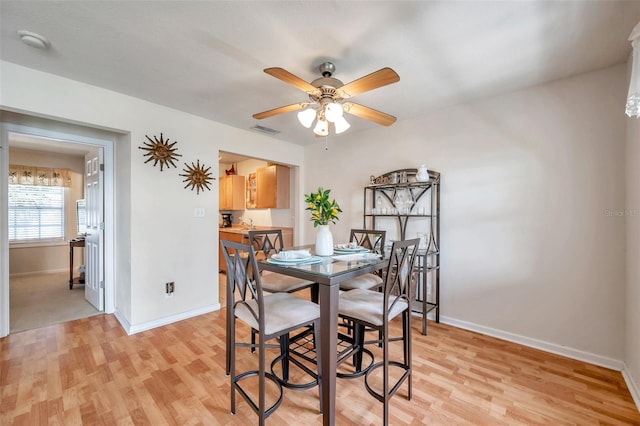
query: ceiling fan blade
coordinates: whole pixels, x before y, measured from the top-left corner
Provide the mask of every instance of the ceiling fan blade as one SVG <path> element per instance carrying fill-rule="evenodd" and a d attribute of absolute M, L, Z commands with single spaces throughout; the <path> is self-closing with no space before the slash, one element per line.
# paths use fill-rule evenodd
<path fill-rule="evenodd" d="M 384 126 L 389 126 L 396 121 L 396 117 L 390 115 L 362 105 L 351 102 L 345 102 L 343 106 L 344 111 L 348 113 L 370 121 L 372 121 Z"/>
<path fill-rule="evenodd" d="M 381 87 L 397 82 L 401 79 L 396 72 L 390 68 L 386 67 L 344 85 L 336 90 L 337 95 L 343 98 L 348 98 L 355 95 Z"/>
<path fill-rule="evenodd" d="M 278 67 L 273 67 L 271 68 L 264 69 L 264 72 L 268 74 L 309 94 L 320 95 L 320 90 L 314 86 L 298 77 L 283 69 Z"/>
<path fill-rule="evenodd" d="M 297 103 L 289 105 L 280 107 L 262 112 L 253 114 L 253 118 L 257 119 L 261 119 L 269 117 L 280 114 L 294 111 L 301 110 L 307 107 L 310 103 Z"/>

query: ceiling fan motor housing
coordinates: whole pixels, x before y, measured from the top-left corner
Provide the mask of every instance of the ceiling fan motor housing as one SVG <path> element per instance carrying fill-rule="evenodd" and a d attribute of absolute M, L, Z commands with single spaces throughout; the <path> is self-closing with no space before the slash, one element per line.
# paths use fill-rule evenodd
<path fill-rule="evenodd" d="M 331 77 L 331 76 L 335 71 L 335 66 L 333 63 L 329 62 L 323 62 L 318 68 L 318 69 L 323 77 Z"/>
<path fill-rule="evenodd" d="M 313 94 L 308 95 L 311 101 L 319 103 L 321 105 L 332 102 L 338 102 L 343 99 L 336 96 L 336 89 L 341 87 L 344 85 L 340 80 L 331 77 L 335 70 L 335 65 L 329 61 L 321 64 L 318 68 L 323 77 L 313 80 L 310 84 L 315 87 L 319 88 L 321 91 L 321 95 Z"/>
<path fill-rule="evenodd" d="M 314 102 L 322 104 L 328 102 L 338 102 L 343 99 L 336 95 L 336 89 L 343 86 L 343 82 L 334 78 L 327 77 L 329 78 L 319 78 L 311 82 L 312 85 L 320 89 L 321 94 L 309 94 L 309 98 Z"/>

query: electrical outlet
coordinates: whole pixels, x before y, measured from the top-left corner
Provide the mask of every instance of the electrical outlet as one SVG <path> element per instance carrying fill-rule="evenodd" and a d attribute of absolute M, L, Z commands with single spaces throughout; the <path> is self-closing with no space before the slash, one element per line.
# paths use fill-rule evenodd
<path fill-rule="evenodd" d="M 173 282 L 167 282 L 165 285 L 166 293 L 167 295 L 171 295 L 174 293 L 175 287 L 175 283 Z"/>

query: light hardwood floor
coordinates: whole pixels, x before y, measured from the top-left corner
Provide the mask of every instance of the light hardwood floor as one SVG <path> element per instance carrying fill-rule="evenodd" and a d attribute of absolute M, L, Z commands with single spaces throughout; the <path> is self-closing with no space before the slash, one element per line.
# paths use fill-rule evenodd
<path fill-rule="evenodd" d="M 229 378 L 225 376 L 225 309 L 130 336 L 126 335 L 113 315 L 101 315 L 11 335 L 0 340 L 0 425 L 76 425 L 83 424 L 128 425 L 239 425 L 256 424 L 256 416 L 239 396 L 237 415 L 231 416 L 229 406 Z M 429 323 L 429 336 L 419 334 L 419 320 L 413 323 L 413 400 L 406 400 L 406 384 L 391 401 L 391 425 L 566 425 L 577 424 L 640 425 L 640 416 L 620 373 L 441 324 Z M 360 379 L 337 380 L 337 425 L 381 425 L 382 405 L 368 395 Z M 308 425 L 322 424 L 318 411 L 318 392 L 315 388 L 302 391 L 285 389 L 284 404 L 266 421 L 270 424 Z M 256 357 L 244 348 L 238 351 L 239 369 L 256 365 Z M 243 330 L 240 335 L 246 339 L 249 330 Z"/>

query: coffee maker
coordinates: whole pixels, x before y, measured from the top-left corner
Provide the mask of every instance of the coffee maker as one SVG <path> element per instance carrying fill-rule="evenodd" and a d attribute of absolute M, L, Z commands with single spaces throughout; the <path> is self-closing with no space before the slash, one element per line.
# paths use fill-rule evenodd
<path fill-rule="evenodd" d="M 222 219 L 222 227 L 224 228 L 228 227 L 232 227 L 232 214 L 230 213 L 221 213 Z"/>

